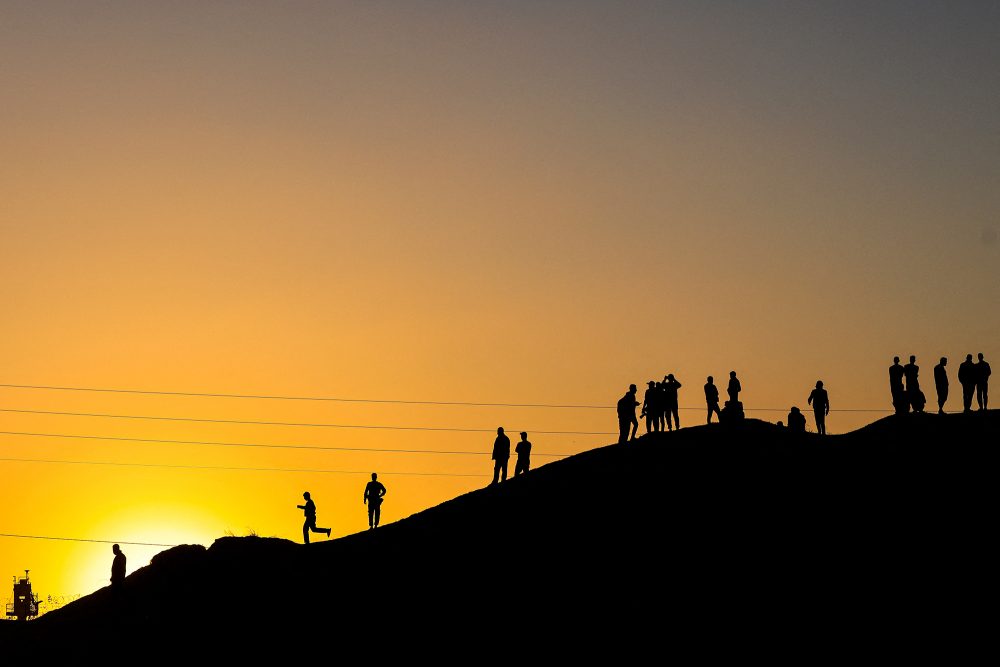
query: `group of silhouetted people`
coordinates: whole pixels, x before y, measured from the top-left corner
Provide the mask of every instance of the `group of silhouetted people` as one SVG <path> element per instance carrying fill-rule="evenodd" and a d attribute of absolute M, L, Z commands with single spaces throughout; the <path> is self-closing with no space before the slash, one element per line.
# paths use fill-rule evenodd
<path fill-rule="evenodd" d="M 897 414 L 905 414 L 912 410 L 918 413 L 925 411 L 926 398 L 919 386 L 919 368 L 916 364 L 916 357 L 911 354 L 908 365 L 901 365 L 899 357 L 894 357 L 893 363 L 889 368 L 890 391 L 894 408 Z M 973 395 L 975 395 L 980 411 L 988 410 L 988 382 L 991 372 L 990 364 L 985 361 L 983 353 L 978 353 L 978 363 L 973 362 L 973 354 L 968 354 L 965 361 L 959 366 L 958 379 L 963 389 L 963 412 L 971 412 Z M 944 406 L 948 398 L 949 390 L 949 382 L 946 369 L 948 361 L 946 357 L 941 357 L 939 362 L 934 368 L 934 380 L 940 414 L 944 414 Z"/>
<path fill-rule="evenodd" d="M 661 382 L 650 380 L 642 402 L 640 418 L 645 418 L 646 428 L 646 433 L 670 430 L 680 427 L 678 399 L 678 391 L 682 385 L 672 374 L 667 374 Z"/>
<path fill-rule="evenodd" d="M 508 465 L 511 454 L 510 440 L 504 431 L 503 427 L 498 427 L 491 457 L 494 463 L 493 477 L 491 486 L 507 479 L 508 473 Z M 517 458 L 515 465 L 514 476 L 529 472 L 530 466 L 530 456 L 532 444 L 527 438 L 527 432 L 520 432 L 521 439 L 516 446 L 515 451 Z"/>
<path fill-rule="evenodd" d="M 637 400 L 637 386 L 633 383 L 616 405 L 619 428 L 619 443 L 622 444 L 635 439 L 639 424 L 635 409 L 641 406 L 640 417 L 646 420 L 646 433 L 669 431 L 680 428 L 678 390 L 683 386 L 671 372 L 665 376 L 662 382 L 648 381 L 642 403 Z M 725 410 L 720 409 L 720 394 L 712 376 L 708 376 L 704 389 L 707 411 L 707 423 L 712 423 L 712 415 L 715 414 L 720 422 L 724 420 L 724 414 L 741 419 L 744 411 L 738 397 L 743 388 L 735 370 L 731 371 L 727 391 L 729 397 Z"/>

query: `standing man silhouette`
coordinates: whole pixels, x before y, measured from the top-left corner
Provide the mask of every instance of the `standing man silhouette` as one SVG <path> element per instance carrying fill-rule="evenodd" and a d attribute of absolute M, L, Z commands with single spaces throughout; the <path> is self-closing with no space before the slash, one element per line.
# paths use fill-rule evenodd
<path fill-rule="evenodd" d="M 947 400 L 949 389 L 949 383 L 946 370 L 947 361 L 947 357 L 941 357 L 939 364 L 934 367 L 934 374 L 935 386 L 938 400 L 939 410 L 939 414 L 945 414 L 943 407 Z"/>
<path fill-rule="evenodd" d="M 306 501 L 304 505 L 297 505 L 297 508 L 304 510 L 305 520 L 303 527 L 303 536 L 305 545 L 310 543 L 310 532 L 325 533 L 329 539 L 331 535 L 332 529 L 328 528 L 316 528 L 316 507 L 311 497 L 309 492 L 304 492 L 303 497 Z"/>
<path fill-rule="evenodd" d="M 897 413 L 904 413 L 909 411 L 908 402 L 905 397 L 905 391 L 903 381 L 905 372 L 904 367 L 900 365 L 900 358 L 897 356 L 893 358 L 893 363 L 889 368 L 889 379 L 892 403 Z"/>
<path fill-rule="evenodd" d="M 977 381 L 976 375 L 977 371 L 972 354 L 968 354 L 965 361 L 959 366 L 958 374 L 958 378 L 963 390 L 963 412 L 971 412 L 971 406 L 974 393 L 976 393 Z"/>
<path fill-rule="evenodd" d="M 517 460 L 515 465 L 514 476 L 516 477 L 520 474 L 528 472 L 530 467 L 530 456 L 532 445 L 527 439 L 527 432 L 520 432 L 521 440 L 516 446 L 515 451 L 517 455 Z"/>
<path fill-rule="evenodd" d="M 903 367 L 906 384 L 905 390 L 908 403 L 913 408 L 915 412 L 922 412 L 924 407 L 925 401 L 919 386 L 919 382 L 918 378 L 919 368 L 915 363 L 916 359 L 915 355 L 911 355 L 909 359 L 909 363 Z"/>
<path fill-rule="evenodd" d="M 826 435 L 825 422 L 825 417 L 828 415 L 830 408 L 828 393 L 823 387 L 823 381 L 817 381 L 815 389 L 811 393 L 808 399 L 808 403 L 812 405 L 813 409 L 818 433 L 821 435 Z M 792 419 L 790 414 L 789 419 Z"/>
<path fill-rule="evenodd" d="M 659 391 L 656 387 L 657 383 L 651 380 L 647 382 L 648 387 L 644 394 L 644 398 L 641 409 L 641 417 L 645 417 L 646 429 L 646 433 L 660 430 L 659 413 L 660 409 L 659 404 Z"/>
<path fill-rule="evenodd" d="M 119 544 L 114 544 L 112 550 L 115 555 L 113 561 L 111 571 L 111 584 L 112 594 L 116 597 L 120 596 L 124 588 L 124 582 L 126 574 L 126 556 L 120 549 Z"/>
<path fill-rule="evenodd" d="M 988 380 L 991 374 L 991 369 L 989 364 L 984 360 L 984 354 L 980 352 L 978 355 L 978 363 L 975 364 L 976 392 L 977 401 L 980 411 L 984 411 L 988 409 Z"/>
<path fill-rule="evenodd" d="M 737 403 L 739 394 L 742 389 L 741 384 L 736 374 L 736 371 L 730 371 L 730 379 L 728 385 L 727 392 L 732 403 Z"/>
<path fill-rule="evenodd" d="M 707 423 L 711 424 L 713 411 L 717 415 L 717 419 L 721 420 L 721 414 L 719 406 L 719 394 L 718 387 L 714 384 L 714 380 L 713 376 L 708 376 L 704 389 L 707 406 Z"/>
<path fill-rule="evenodd" d="M 364 492 L 363 500 L 368 507 L 369 530 L 373 529 L 379 525 L 380 517 L 380 507 L 387 492 L 385 486 L 381 483 L 377 481 L 377 473 L 372 472 L 371 481 L 367 483 Z"/>
<path fill-rule="evenodd" d="M 666 414 L 666 422 L 669 429 L 680 428 L 678 400 L 678 389 L 682 386 L 680 382 L 676 380 L 673 374 L 668 374 L 665 378 L 663 383 L 664 407 Z"/>
<path fill-rule="evenodd" d="M 510 456 L 510 439 L 505 435 L 503 427 L 498 427 L 492 454 L 492 459 L 494 462 L 494 469 L 493 478 L 491 485 L 497 484 L 502 470 L 502 481 L 506 481 L 508 472 L 508 463 Z"/>
<path fill-rule="evenodd" d="M 635 413 L 635 409 L 639 404 L 636 400 L 637 388 L 635 384 L 631 384 L 628 391 L 625 394 L 617 403 L 617 412 L 619 424 L 619 444 L 625 444 L 629 439 L 629 432 L 631 427 L 633 439 L 638 425 Z"/>

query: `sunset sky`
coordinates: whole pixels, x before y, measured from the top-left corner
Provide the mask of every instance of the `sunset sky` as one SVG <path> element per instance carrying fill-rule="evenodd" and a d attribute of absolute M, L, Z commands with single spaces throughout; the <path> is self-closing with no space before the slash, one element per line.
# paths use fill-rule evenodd
<path fill-rule="evenodd" d="M 890 407 L 886 370 L 893 356 L 916 354 L 931 403 L 933 364 L 948 355 L 953 390 L 947 409 L 961 409 L 956 367 L 968 352 L 1000 360 L 1000 4 L 993 2 L 603 2 L 534 0 L 522 2 L 16 2 L 0 0 L 0 384 L 226 394 L 442 402 L 609 406 L 595 409 L 275 400 L 0 388 L 0 534 L 206 545 L 227 532 L 301 539 L 301 492 L 313 492 L 321 524 L 340 536 L 367 528 L 362 489 L 373 470 L 388 487 L 382 521 L 388 523 L 488 483 L 494 428 L 529 431 L 537 465 L 614 440 L 614 404 L 630 383 L 678 376 L 684 426 L 704 423 L 704 377 L 738 371 L 749 416 L 778 421 L 824 379 L 834 408 L 829 431 L 841 434 L 882 416 Z M 31 573 L 41 596 L 90 592 L 108 583 L 110 544 L 0 538 L 0 576 Z M 468 429 L 455 431 L 289 426 L 41 414 L 37 411 L 238 421 Z M 420 451 L 411 453 L 143 442 L 134 439 Z M 157 547 L 125 546 L 130 572 L 148 563 Z M 9 579 L 0 579 L 0 602 L 10 595 Z M 190 466 L 324 471 L 197 469 Z"/>

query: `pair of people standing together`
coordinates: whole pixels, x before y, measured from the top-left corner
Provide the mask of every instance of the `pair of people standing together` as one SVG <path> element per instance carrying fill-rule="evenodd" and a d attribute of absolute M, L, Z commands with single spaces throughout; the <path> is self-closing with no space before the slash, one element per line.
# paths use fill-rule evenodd
<path fill-rule="evenodd" d="M 510 456 L 510 441 L 503 428 L 498 427 L 491 458 L 494 462 L 494 470 L 491 486 L 496 484 L 500 481 L 506 481 L 508 472 L 508 464 Z M 514 450 L 518 457 L 515 465 L 514 476 L 528 472 L 530 465 L 530 455 L 532 444 L 528 441 L 526 432 L 520 432 L 521 440 Z"/>

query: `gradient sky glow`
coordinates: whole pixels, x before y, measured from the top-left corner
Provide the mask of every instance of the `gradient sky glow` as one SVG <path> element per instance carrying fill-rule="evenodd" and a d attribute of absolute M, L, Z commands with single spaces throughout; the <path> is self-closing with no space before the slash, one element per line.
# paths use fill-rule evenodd
<path fill-rule="evenodd" d="M 686 425 L 702 422 L 704 376 L 739 371 L 751 416 L 774 420 L 824 379 L 835 408 L 889 409 L 886 369 L 893 355 L 917 354 L 929 399 L 936 358 L 948 355 L 953 386 L 949 409 L 960 407 L 956 368 L 967 352 L 1000 360 L 1000 67 L 1000 5 L 995 2 L 38 2 L 0 2 L 0 383 L 422 400 L 613 405 L 630 383 L 677 374 Z M 0 461 L 0 533 L 207 544 L 228 530 L 300 539 L 302 490 L 314 493 L 321 523 L 343 536 L 367 526 L 361 498 L 367 471 L 377 471 L 388 488 L 384 519 L 389 522 L 487 483 L 492 434 L 306 428 L 118 420 L 0 412 L 0 431 L 336 446 L 482 450 L 482 456 L 257 450 L 0 435 L 0 458 L 358 470 L 357 475 L 155 469 Z M 275 421 L 614 432 L 614 412 L 252 401 L 0 389 L 0 408 Z M 30 569 L 41 594 L 87 593 L 108 583 L 111 547 L 0 538 L 0 576 Z M 572 453 L 612 441 L 612 436 L 531 435 L 537 453 Z M 833 413 L 830 432 L 847 432 L 881 413 Z M 157 551 L 126 547 L 131 572 Z M 401 476 L 392 471 L 482 474 L 483 478 Z"/>

